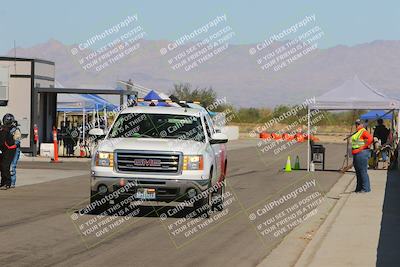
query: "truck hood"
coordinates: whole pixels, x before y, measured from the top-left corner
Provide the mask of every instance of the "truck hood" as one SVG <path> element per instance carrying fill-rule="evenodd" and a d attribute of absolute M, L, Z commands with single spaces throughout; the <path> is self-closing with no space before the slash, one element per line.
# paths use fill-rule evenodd
<path fill-rule="evenodd" d="M 113 138 L 103 140 L 98 146 L 97 150 L 104 152 L 112 152 L 115 150 L 133 150 L 156 151 L 160 151 L 181 152 L 184 154 L 201 154 L 204 152 L 206 144 L 202 142 L 199 142 L 191 140 L 165 139 L 147 138 Z"/>

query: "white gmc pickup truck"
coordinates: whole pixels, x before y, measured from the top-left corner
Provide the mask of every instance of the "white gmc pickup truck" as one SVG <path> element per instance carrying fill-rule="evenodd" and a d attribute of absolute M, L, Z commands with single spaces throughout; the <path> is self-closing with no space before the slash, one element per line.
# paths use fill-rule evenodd
<path fill-rule="evenodd" d="M 125 199 L 168 202 L 184 202 L 194 198 L 192 204 L 196 207 L 207 206 L 211 209 L 221 210 L 225 188 L 225 178 L 227 166 L 227 152 L 226 148 L 227 136 L 215 130 L 211 118 L 205 109 L 182 107 L 136 106 L 125 109 L 117 116 L 104 140 L 98 146 L 92 159 L 91 172 L 91 206 L 94 210 L 103 211 Z"/>

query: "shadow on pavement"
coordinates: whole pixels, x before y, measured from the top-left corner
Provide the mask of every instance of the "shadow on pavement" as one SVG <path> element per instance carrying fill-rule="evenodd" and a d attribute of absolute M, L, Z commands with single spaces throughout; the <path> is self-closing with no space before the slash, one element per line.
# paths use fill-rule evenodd
<path fill-rule="evenodd" d="M 380 267 L 393 266 L 400 266 L 400 173 L 397 169 L 396 171 L 389 171 L 387 179 L 384 201 L 380 235 L 377 253 L 377 261 L 376 266 Z"/>
<path fill-rule="evenodd" d="M 125 212 L 125 214 L 128 214 L 135 209 L 138 209 L 138 213 L 135 213 L 135 215 L 129 215 L 127 216 L 140 217 L 158 217 L 162 214 L 166 214 L 166 218 L 184 218 L 190 215 L 196 209 L 192 207 L 187 207 L 181 208 L 176 210 L 176 212 L 173 210 L 177 207 L 168 205 L 162 206 L 154 205 L 156 206 L 149 206 L 141 205 L 134 208 L 129 208 L 129 212 Z M 121 216 L 126 216 L 118 214 L 119 209 L 112 212 L 108 212 L 107 216 L 114 216 L 112 215 Z M 92 211 L 86 214 L 90 215 L 100 215 L 102 212 Z M 198 213 L 197 216 L 192 217 L 198 217 L 202 215 L 202 213 Z M 75 213 L 79 213 L 79 210 L 76 210 Z M 174 211 L 171 216 L 171 210 Z M 123 208 L 128 207 L 127 205 Z"/>

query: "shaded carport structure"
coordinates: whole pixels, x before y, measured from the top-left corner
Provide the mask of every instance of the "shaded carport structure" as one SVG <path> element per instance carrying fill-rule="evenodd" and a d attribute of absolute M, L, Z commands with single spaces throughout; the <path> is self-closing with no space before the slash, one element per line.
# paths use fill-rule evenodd
<path fill-rule="evenodd" d="M 393 120 L 395 117 L 393 112 L 398 111 L 397 125 L 392 122 L 393 129 L 397 126 L 397 134 L 396 142 L 399 143 L 400 115 L 400 101 L 389 97 L 374 88 L 365 82 L 359 79 L 356 74 L 354 78 L 345 82 L 341 85 L 331 90 L 320 96 L 315 98 L 315 103 L 310 104 L 308 107 L 308 136 L 310 136 L 311 120 L 311 111 L 316 110 L 338 111 L 341 110 L 383 110 L 393 113 Z M 311 147 L 310 138 L 308 138 L 308 145 L 307 170 L 310 171 Z M 349 156 L 347 147 L 347 160 Z"/>
<path fill-rule="evenodd" d="M 39 132 L 39 139 L 41 143 L 48 142 L 52 142 L 52 129 L 55 124 L 56 126 L 57 114 L 57 94 L 85 94 L 108 95 L 120 95 L 120 105 L 124 104 L 128 97 L 132 96 L 137 97 L 137 92 L 124 90 L 106 89 L 76 88 L 67 88 L 45 87 L 34 87 L 31 100 L 33 109 L 31 115 L 31 128 L 32 130 L 35 124 L 38 126 Z M 33 138 L 31 138 L 29 149 L 26 149 L 22 152 L 33 153 L 36 149 Z"/>

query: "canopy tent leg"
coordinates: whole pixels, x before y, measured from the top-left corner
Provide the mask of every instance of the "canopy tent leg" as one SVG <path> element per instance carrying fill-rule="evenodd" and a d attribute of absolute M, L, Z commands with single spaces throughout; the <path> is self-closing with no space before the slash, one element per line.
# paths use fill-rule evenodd
<path fill-rule="evenodd" d="M 91 124 L 92 122 L 92 127 L 94 127 L 96 121 L 95 120 L 95 110 L 93 110 L 92 113 Z M 89 118 L 88 119 L 89 121 Z"/>
<path fill-rule="evenodd" d="M 310 109 L 308 106 L 307 121 L 308 119 L 307 126 L 307 137 L 308 135 L 307 142 L 307 172 L 311 171 L 310 170 L 310 152 L 311 154 L 310 147 L 310 116 Z"/>
<path fill-rule="evenodd" d="M 108 126 L 107 123 L 107 110 L 105 106 L 104 108 L 104 124 L 105 130 L 106 130 Z"/>
<path fill-rule="evenodd" d="M 351 168 L 352 167 L 352 163 L 350 168 L 349 158 L 350 160 L 350 140 L 349 135 L 346 139 L 346 154 L 345 156 L 346 166 L 342 166 L 342 171 L 344 172 Z M 353 110 L 353 112 L 352 121 L 353 121 L 351 126 L 350 133 L 353 133 L 353 123 L 356 119 L 356 110 Z"/>
<path fill-rule="evenodd" d="M 399 142 L 400 140 L 400 133 L 399 135 L 400 131 L 400 108 L 398 111 L 397 126 L 397 142 Z"/>
<path fill-rule="evenodd" d="M 395 110 L 391 110 L 391 112 L 390 112 L 392 116 L 391 119 L 391 123 L 390 128 L 392 133 L 393 143 L 395 142 L 394 137 L 395 131 L 395 127 L 397 127 L 397 125 L 395 125 L 396 121 L 396 117 Z M 396 136 L 397 138 L 397 135 Z"/>
<path fill-rule="evenodd" d="M 398 110 L 397 127 L 397 138 L 396 136 L 397 142 L 397 149 L 399 153 L 396 155 L 398 155 L 397 158 L 397 168 L 400 169 L 400 148 L 399 144 L 400 138 L 400 109 Z"/>
<path fill-rule="evenodd" d="M 82 143 L 84 146 L 85 142 L 85 124 L 86 126 L 85 118 L 86 114 L 85 107 L 83 107 L 83 116 L 82 131 Z"/>
<path fill-rule="evenodd" d="M 97 128 L 100 128 L 100 113 L 99 115 L 100 110 L 97 106 L 96 104 L 96 114 L 97 124 Z"/>

